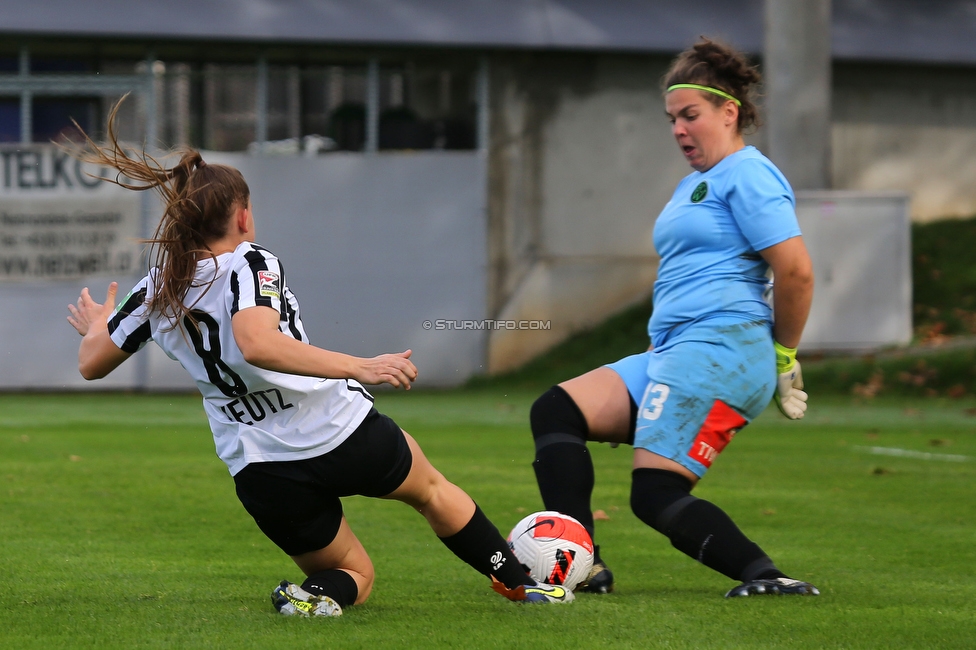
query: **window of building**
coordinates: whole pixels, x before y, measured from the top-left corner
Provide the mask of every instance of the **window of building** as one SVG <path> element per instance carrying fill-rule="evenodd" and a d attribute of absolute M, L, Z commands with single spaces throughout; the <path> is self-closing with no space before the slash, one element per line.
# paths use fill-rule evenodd
<path fill-rule="evenodd" d="M 331 139 L 335 144 L 336 149 L 356 151 L 364 149 L 366 141 L 367 66 L 363 65 L 332 65 L 310 67 L 303 70 L 301 88 L 301 136 L 321 135 Z"/>
<path fill-rule="evenodd" d="M 250 60 L 225 61 L 200 59 L 201 51 L 186 50 L 195 56 L 161 56 L 151 63 L 144 58 L 112 58 L 92 45 L 88 50 L 76 43 L 68 55 L 60 55 L 50 43 L 35 56 L 0 56 L 0 74 L 6 78 L 7 94 L 0 96 L 0 142 L 22 142 L 21 128 L 30 128 L 30 141 L 45 142 L 74 132 L 72 119 L 93 136 L 102 138 L 108 113 L 127 90 L 132 94 L 117 113 L 116 130 L 121 141 L 145 142 L 147 128 L 154 128 L 155 145 L 164 148 L 183 145 L 218 151 L 241 151 L 268 141 L 307 147 L 310 138 L 320 150 L 362 151 L 372 147 L 384 150 L 468 149 L 476 148 L 477 68 L 474 58 L 436 52 L 399 60 L 388 53 L 371 69 L 368 59 L 330 62 L 322 53 L 296 52 L 293 59 L 278 51 L 267 63 L 256 55 Z M 26 60 L 29 75 L 50 80 L 48 88 L 12 93 Z M 73 79 L 91 79 L 92 92 L 88 92 Z M 31 107 L 28 121 L 20 114 L 24 106 Z"/>
<path fill-rule="evenodd" d="M 475 123 L 477 110 L 475 83 L 476 78 L 474 66 L 452 67 L 428 62 L 423 64 L 408 63 L 401 68 L 388 68 L 381 76 L 380 148 L 451 149 L 472 149 L 476 147 Z"/>
<path fill-rule="evenodd" d="M 92 61 L 87 58 L 72 58 L 53 56 L 44 56 L 40 57 L 31 57 L 29 63 L 30 74 L 77 74 L 94 72 L 93 68 Z"/>
<path fill-rule="evenodd" d="M 91 132 L 92 126 L 96 124 L 100 115 L 100 98 L 94 97 L 38 97 L 32 101 L 32 142 L 41 143 L 65 139 L 74 140 L 80 138 L 75 122 L 86 132 Z"/>

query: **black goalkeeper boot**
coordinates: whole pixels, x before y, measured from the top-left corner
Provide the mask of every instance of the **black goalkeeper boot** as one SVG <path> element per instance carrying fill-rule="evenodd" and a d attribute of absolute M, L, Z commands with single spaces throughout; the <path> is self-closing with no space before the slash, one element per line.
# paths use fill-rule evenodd
<path fill-rule="evenodd" d="M 594 563 L 589 575 L 580 586 L 579 589 L 585 592 L 593 593 L 606 594 L 613 591 L 614 578 L 612 572 L 602 560 L 599 553 L 599 546 L 594 546 Z"/>
<path fill-rule="evenodd" d="M 734 588 L 726 594 L 726 598 L 739 597 L 746 597 L 752 595 L 819 595 L 819 591 L 816 587 L 809 583 L 784 577 L 770 579 L 758 579 L 745 582 Z"/>

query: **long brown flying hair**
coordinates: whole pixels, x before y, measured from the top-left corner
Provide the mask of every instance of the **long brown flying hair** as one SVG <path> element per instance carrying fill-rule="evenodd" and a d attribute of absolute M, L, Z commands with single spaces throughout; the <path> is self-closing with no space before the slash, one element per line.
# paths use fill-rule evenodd
<path fill-rule="evenodd" d="M 203 256 L 215 257 L 208 244 L 226 235 L 231 214 L 236 207 L 247 207 L 249 199 L 249 188 L 241 173 L 231 166 L 205 164 L 199 151 L 187 148 L 172 151 L 167 157 L 179 155 L 179 162 L 169 169 L 144 150 L 137 152 L 124 148 L 118 140 L 114 122 L 125 96 L 112 109 L 108 118 L 106 144 L 99 145 L 75 123 L 84 138 L 80 146 L 61 144 L 73 156 L 85 162 L 115 169 L 118 173 L 115 178 L 102 179 L 135 191 L 155 190 L 160 196 L 165 206 L 162 217 L 152 237 L 144 242 L 149 245 L 149 258 L 156 290 L 148 306 L 149 311 L 167 319 L 175 327 L 188 315 L 191 307 L 184 303 L 188 291 L 194 284 L 197 262 Z"/>

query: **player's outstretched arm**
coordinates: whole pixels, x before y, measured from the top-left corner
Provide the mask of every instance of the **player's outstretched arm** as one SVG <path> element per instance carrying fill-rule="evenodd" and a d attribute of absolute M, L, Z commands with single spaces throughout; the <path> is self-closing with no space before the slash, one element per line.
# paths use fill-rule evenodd
<path fill-rule="evenodd" d="M 84 378 L 89 380 L 103 378 L 132 355 L 123 351 L 112 341 L 108 332 L 108 321 L 115 308 L 115 301 L 118 285 L 113 281 L 108 288 L 105 303 L 99 304 L 91 296 L 87 287 L 83 289 L 76 305 L 68 305 L 70 314 L 66 319 L 83 337 L 79 350 L 79 370 Z"/>
<path fill-rule="evenodd" d="M 411 351 L 381 355 L 371 358 L 356 357 L 311 346 L 287 336 L 278 330 L 280 314 L 270 307 L 258 306 L 240 310 L 233 316 L 232 325 L 235 339 L 247 362 L 258 367 L 279 372 L 306 376 L 341 379 L 350 378 L 365 384 L 376 384 L 387 383 L 393 386 L 408 389 L 417 376 L 417 369 L 409 359 Z"/>
<path fill-rule="evenodd" d="M 774 332 L 777 366 L 777 388 L 774 398 L 781 412 L 790 419 L 802 419 L 807 407 L 807 394 L 802 391 L 803 383 L 800 366 L 796 359 L 796 349 L 808 316 L 812 301 L 814 280 L 811 260 L 801 237 L 794 237 L 759 252 L 770 265 L 774 274 L 773 296 L 774 318 Z"/>

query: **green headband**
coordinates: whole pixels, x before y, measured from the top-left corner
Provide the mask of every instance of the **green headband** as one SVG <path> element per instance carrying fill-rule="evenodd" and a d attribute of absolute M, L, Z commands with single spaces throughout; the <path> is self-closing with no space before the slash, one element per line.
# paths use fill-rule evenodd
<path fill-rule="evenodd" d="M 741 101 L 729 94 L 721 90 L 712 87 L 695 84 L 685 83 L 677 84 L 668 87 L 666 92 L 670 92 L 677 89 L 685 88 L 698 90 L 711 93 L 733 101 L 736 105 L 741 107 Z"/>

